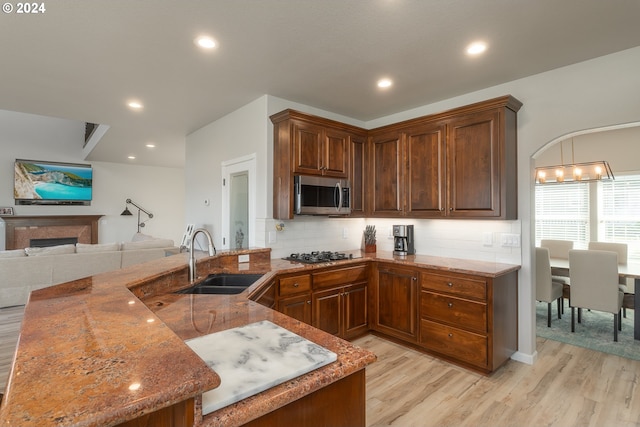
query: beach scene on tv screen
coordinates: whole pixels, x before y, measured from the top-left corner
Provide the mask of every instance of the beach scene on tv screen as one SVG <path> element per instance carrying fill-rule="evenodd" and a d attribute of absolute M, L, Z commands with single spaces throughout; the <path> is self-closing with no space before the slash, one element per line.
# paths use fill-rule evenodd
<path fill-rule="evenodd" d="M 14 198 L 26 200 L 71 200 L 86 201 L 92 199 L 92 169 L 88 167 L 80 167 L 69 165 L 29 162 L 15 162 Z"/>

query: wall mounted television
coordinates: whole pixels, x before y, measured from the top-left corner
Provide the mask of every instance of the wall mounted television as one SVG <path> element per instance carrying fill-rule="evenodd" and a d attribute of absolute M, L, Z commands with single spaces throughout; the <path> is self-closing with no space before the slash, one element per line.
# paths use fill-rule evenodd
<path fill-rule="evenodd" d="M 84 164 L 16 159 L 14 167 L 14 197 L 16 205 L 91 205 L 92 196 L 93 170 L 91 164 Z"/>

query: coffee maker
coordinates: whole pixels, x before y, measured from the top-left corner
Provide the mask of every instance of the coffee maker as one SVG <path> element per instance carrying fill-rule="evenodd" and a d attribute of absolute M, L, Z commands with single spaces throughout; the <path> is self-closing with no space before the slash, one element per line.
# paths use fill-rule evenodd
<path fill-rule="evenodd" d="M 414 225 L 393 225 L 394 247 L 393 254 L 401 256 L 411 255 L 415 254 L 414 239 Z"/>

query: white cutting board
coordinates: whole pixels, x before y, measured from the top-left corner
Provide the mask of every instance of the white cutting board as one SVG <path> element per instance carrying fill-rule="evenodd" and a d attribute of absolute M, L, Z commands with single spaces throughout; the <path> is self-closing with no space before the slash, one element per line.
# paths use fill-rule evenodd
<path fill-rule="evenodd" d="M 188 340 L 185 343 L 209 365 L 222 379 L 219 388 L 203 393 L 203 415 L 207 414 L 318 368 L 338 360 L 336 354 L 300 336 L 269 321 L 263 321 Z"/>

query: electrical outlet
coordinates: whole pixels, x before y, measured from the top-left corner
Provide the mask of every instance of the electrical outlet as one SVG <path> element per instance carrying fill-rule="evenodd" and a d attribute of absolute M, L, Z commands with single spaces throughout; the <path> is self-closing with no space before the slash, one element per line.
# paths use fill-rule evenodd
<path fill-rule="evenodd" d="M 518 234 L 504 233 L 501 236 L 501 243 L 502 247 L 520 247 L 520 235 Z"/>
<path fill-rule="evenodd" d="M 271 231 L 269 232 L 268 233 L 268 243 L 272 244 L 277 242 L 276 232 Z"/>
<path fill-rule="evenodd" d="M 348 228 L 344 227 L 343 229 L 342 236 L 343 239 L 348 239 Z"/>

